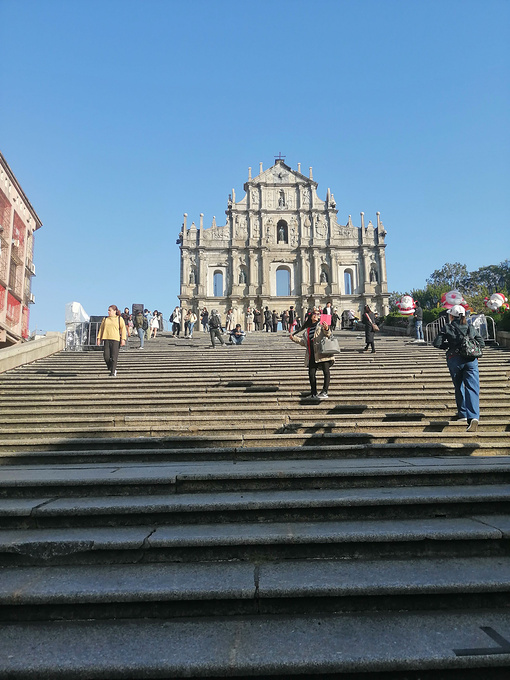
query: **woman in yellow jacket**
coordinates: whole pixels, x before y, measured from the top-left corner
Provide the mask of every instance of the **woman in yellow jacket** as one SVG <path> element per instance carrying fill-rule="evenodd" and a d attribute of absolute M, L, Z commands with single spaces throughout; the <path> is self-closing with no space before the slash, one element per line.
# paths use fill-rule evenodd
<path fill-rule="evenodd" d="M 116 377 L 117 373 L 117 363 L 120 346 L 125 346 L 127 332 L 125 323 L 117 306 L 111 305 L 108 309 L 108 317 L 103 318 L 97 337 L 97 345 L 104 341 L 104 359 L 111 377 Z"/>
<path fill-rule="evenodd" d="M 304 398 L 319 399 L 327 399 L 330 380 L 330 369 L 334 362 L 334 358 L 330 356 L 325 356 L 321 355 L 321 342 L 324 337 L 331 338 L 331 331 L 327 323 L 320 323 L 320 312 L 314 310 L 308 320 L 304 323 L 300 333 L 304 332 L 299 338 L 290 333 L 290 339 L 306 348 L 305 363 L 308 368 L 311 393 Z M 322 369 L 324 377 L 323 388 L 321 392 L 317 394 L 316 372 L 318 367 Z"/>

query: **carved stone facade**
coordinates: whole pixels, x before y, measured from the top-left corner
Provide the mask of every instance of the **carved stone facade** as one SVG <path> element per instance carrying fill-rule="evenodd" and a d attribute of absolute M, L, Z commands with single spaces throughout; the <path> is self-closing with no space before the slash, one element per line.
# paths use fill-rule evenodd
<path fill-rule="evenodd" d="M 324 305 L 328 300 L 340 311 L 351 309 L 360 312 L 367 303 L 380 314 L 388 313 L 388 297 L 385 252 L 385 230 L 378 213 L 375 227 L 370 220 L 366 226 L 361 212 L 361 227 L 354 227 L 350 215 L 346 225 L 338 224 L 335 199 L 328 188 L 325 202 L 317 196 L 317 184 L 313 179 L 311 167 L 308 177 L 288 166 L 279 158 L 272 167 L 265 171 L 260 166 L 260 174 L 252 179 L 250 168 L 248 181 L 244 184 L 245 196 L 237 203 L 234 190 L 229 198 L 226 225 L 217 227 L 215 217 L 210 228 L 204 230 L 202 213 L 198 229 L 193 222 L 188 229 L 186 213 L 178 241 L 181 251 L 180 301 L 182 306 L 197 311 L 204 307 L 218 309 L 222 314 L 232 307 L 236 312 L 236 320 L 244 324 L 244 314 L 248 307 L 269 308 L 281 312 L 293 305 L 301 316 L 309 307 Z"/>

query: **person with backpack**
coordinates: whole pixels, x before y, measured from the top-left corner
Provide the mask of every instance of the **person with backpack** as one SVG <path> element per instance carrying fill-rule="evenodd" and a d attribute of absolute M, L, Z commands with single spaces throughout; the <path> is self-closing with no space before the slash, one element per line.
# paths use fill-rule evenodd
<path fill-rule="evenodd" d="M 139 349 L 144 349 L 144 340 L 146 331 L 148 328 L 148 321 L 140 309 L 135 315 L 133 323 L 140 340 L 140 344 Z"/>
<path fill-rule="evenodd" d="M 221 334 L 222 327 L 221 326 L 221 317 L 216 309 L 212 309 L 208 321 L 209 325 L 209 329 L 212 347 L 215 348 L 215 337 L 219 340 L 222 346 L 226 346 L 226 345 Z"/>
<path fill-rule="evenodd" d="M 479 403 L 479 374 L 478 359 L 485 344 L 483 339 L 476 331 L 473 326 L 467 324 L 465 308 L 460 305 L 454 305 L 448 312 L 448 322 L 443 331 L 438 334 L 433 342 L 434 347 L 446 350 L 446 361 L 454 385 L 457 410 L 454 420 L 467 422 L 467 431 L 473 432 L 477 430 L 480 416 Z"/>

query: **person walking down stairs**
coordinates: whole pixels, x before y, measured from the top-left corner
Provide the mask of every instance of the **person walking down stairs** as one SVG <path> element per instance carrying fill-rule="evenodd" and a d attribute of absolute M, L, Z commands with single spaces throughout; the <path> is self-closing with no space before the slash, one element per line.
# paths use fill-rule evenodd
<path fill-rule="evenodd" d="M 311 390 L 311 394 L 304 398 L 319 399 L 327 399 L 330 380 L 330 369 L 334 362 L 334 358 L 330 356 L 325 356 L 321 355 L 321 342 L 324 337 L 330 338 L 332 334 L 327 323 L 319 323 L 320 317 L 320 312 L 314 310 L 311 315 L 305 322 L 302 329 L 304 332 L 302 336 L 297 338 L 291 333 L 289 336 L 292 341 L 305 347 L 306 351 L 305 358 L 305 364 L 308 368 L 308 374 Z M 316 372 L 318 367 L 322 368 L 324 379 L 322 391 L 318 394 L 317 389 Z"/>
<path fill-rule="evenodd" d="M 372 349 L 372 353 L 375 353 L 375 342 L 374 344 L 375 331 L 379 329 L 376 323 L 376 319 L 374 314 L 367 304 L 364 309 L 363 317 L 363 321 L 365 329 L 365 339 L 366 345 L 363 351 L 368 351 L 370 345 Z"/>
<path fill-rule="evenodd" d="M 127 332 L 126 326 L 119 310 L 115 304 L 108 307 L 108 316 L 102 320 L 97 337 L 97 346 L 104 342 L 104 359 L 111 377 L 116 377 L 117 373 L 117 364 L 120 346 L 124 346 L 126 342 Z"/>
<path fill-rule="evenodd" d="M 140 340 L 140 344 L 139 349 L 144 349 L 144 344 L 145 334 L 148 327 L 148 322 L 141 310 L 139 310 L 135 315 L 133 323 L 134 323 L 134 327 L 138 335 Z"/>
<path fill-rule="evenodd" d="M 209 318 L 209 329 L 212 347 L 215 348 L 215 339 L 218 339 L 222 346 L 226 346 L 221 333 L 222 328 L 221 323 L 221 318 L 217 310 L 213 309 Z"/>

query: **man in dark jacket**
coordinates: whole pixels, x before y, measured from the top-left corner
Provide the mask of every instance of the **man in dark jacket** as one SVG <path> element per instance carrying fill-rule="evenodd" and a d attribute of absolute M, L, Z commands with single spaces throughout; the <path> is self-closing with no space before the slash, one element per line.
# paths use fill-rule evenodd
<path fill-rule="evenodd" d="M 422 324 L 423 326 L 423 310 L 420 305 L 419 300 L 415 304 L 415 309 L 414 314 L 415 324 L 416 342 L 423 342 L 424 338 Z"/>
<path fill-rule="evenodd" d="M 215 348 L 215 338 L 218 339 L 221 345 L 225 347 L 225 343 L 221 334 L 222 327 L 221 324 L 221 318 L 217 310 L 213 309 L 209 318 L 209 329 L 212 347 Z"/>
<path fill-rule="evenodd" d="M 148 323 L 144 315 L 140 309 L 136 314 L 133 323 L 135 329 L 138 335 L 140 340 L 140 344 L 139 349 L 144 349 L 144 344 L 145 332 L 148 328 Z"/>
<path fill-rule="evenodd" d="M 269 332 L 271 328 L 272 324 L 272 320 L 271 313 L 268 307 L 267 305 L 264 311 L 264 323 L 266 330 L 266 332 Z"/>
<path fill-rule="evenodd" d="M 467 430 L 472 432 L 477 430 L 480 415 L 479 406 L 479 378 L 478 359 L 474 357 L 467 357 L 462 354 L 462 346 L 466 338 L 473 340 L 478 344 L 479 348 L 483 348 L 485 343 L 483 339 L 476 331 L 472 325 L 468 325 L 466 321 L 465 310 L 461 305 L 454 305 L 448 312 L 448 323 L 443 331 L 439 333 L 433 342 L 434 347 L 446 350 L 447 365 L 454 385 L 457 410 L 454 420 L 467 422 Z"/>

